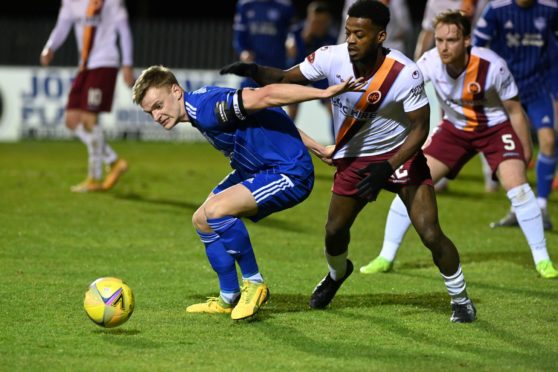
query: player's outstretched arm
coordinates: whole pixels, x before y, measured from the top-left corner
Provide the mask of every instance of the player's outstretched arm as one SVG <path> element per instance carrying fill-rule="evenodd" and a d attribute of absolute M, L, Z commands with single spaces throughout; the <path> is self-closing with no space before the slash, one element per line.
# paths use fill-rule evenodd
<path fill-rule="evenodd" d="M 361 78 L 354 80 L 350 78 L 344 82 L 331 86 L 326 89 L 321 89 L 293 84 L 273 84 L 257 89 L 246 89 L 242 90 L 242 98 L 244 109 L 251 112 L 271 107 L 275 107 L 298 103 L 316 99 L 327 99 L 346 92 L 358 92 L 364 90 L 365 81 Z"/>
<path fill-rule="evenodd" d="M 235 62 L 223 67 L 220 71 L 220 75 L 229 74 L 234 74 L 238 76 L 247 77 L 251 78 L 261 86 L 265 86 L 270 84 L 279 83 L 308 84 L 309 82 L 301 72 L 298 65 L 295 66 L 288 70 L 284 70 L 272 67 L 259 65 L 254 63 Z"/>

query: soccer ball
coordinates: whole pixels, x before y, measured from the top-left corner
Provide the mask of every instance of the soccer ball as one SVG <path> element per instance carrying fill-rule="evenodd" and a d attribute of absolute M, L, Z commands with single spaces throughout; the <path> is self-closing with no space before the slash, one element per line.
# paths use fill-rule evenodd
<path fill-rule="evenodd" d="M 85 294 L 84 303 L 84 308 L 89 318 L 96 324 L 103 327 L 110 328 L 118 326 L 127 321 L 133 312 L 135 303 L 133 293 L 130 287 L 119 278 L 109 277 L 104 277 L 96 280 L 90 284 Z"/>

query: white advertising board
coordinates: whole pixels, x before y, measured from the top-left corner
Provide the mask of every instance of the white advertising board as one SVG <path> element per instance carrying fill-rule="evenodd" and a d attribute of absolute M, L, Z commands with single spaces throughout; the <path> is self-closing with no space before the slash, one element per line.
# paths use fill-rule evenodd
<path fill-rule="evenodd" d="M 0 67 L 0 141 L 16 141 L 22 138 L 71 138 L 71 134 L 64 126 L 64 109 L 72 80 L 76 72 L 76 68 Z M 101 115 L 100 121 L 109 139 L 120 138 L 150 140 L 202 141 L 203 137 L 188 124 L 176 126 L 172 131 L 167 131 L 154 123 L 152 119 L 131 102 L 131 91 L 118 76 L 112 112 Z M 296 123 L 299 127 L 320 143 L 329 144 L 333 142 L 330 127 L 330 118 L 324 106 L 316 101 L 301 103 Z M 215 70 L 201 70 L 173 69 L 181 85 L 187 90 L 194 90 L 205 85 L 213 85 L 237 87 L 241 79 L 232 75 L 221 75 Z M 431 105 L 431 123 L 437 125 L 439 117 L 439 110 L 437 105 Z M 431 90 L 427 89 L 431 103 L 437 102 Z M 140 74 L 141 69 L 137 69 L 135 73 Z"/>

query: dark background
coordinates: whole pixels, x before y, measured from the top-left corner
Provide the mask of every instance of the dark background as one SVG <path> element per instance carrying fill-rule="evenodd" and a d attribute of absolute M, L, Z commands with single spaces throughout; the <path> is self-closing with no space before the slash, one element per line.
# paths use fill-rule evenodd
<path fill-rule="evenodd" d="M 205 0 L 201 1 L 193 0 L 188 1 L 164 0 L 127 0 L 125 2 L 131 18 L 163 18 L 180 19 L 203 18 L 225 19 L 233 17 L 237 1 L 233 0 Z M 6 16 L 10 15 L 14 16 L 33 17 L 56 16 L 61 2 L 54 0 L 22 0 L 24 1 L 8 2 L 3 5 L 2 15 Z M 413 21 L 420 21 L 425 6 L 426 0 L 407 0 Z M 300 17 L 304 17 L 306 7 L 311 0 L 293 0 L 293 4 L 297 10 Z M 325 0 L 330 4 L 334 12 L 340 16 L 343 8 L 344 0 Z M 179 11 L 179 6 L 189 8 L 195 3 L 195 10 Z"/>
<path fill-rule="evenodd" d="M 125 0 L 128 11 L 133 38 L 135 66 L 148 66 L 154 64 L 163 64 L 172 68 L 217 69 L 237 59 L 232 43 L 232 26 L 237 0 L 187 0 L 182 2 L 174 0 Z M 55 24 L 60 6 L 62 0 L 20 0 L 15 2 L 4 2 L 0 16 L 0 65 L 11 66 L 37 66 L 39 62 L 39 55 Z M 52 66 L 76 66 L 79 60 L 74 35 L 68 37 L 60 49 L 56 51 Z M 413 50 L 423 13 L 426 0 L 407 0 L 413 23 L 413 30 L 408 37 L 407 55 Z M 341 27 L 342 23 L 341 16 L 344 0 L 322 0 L 328 2 L 337 16 L 337 25 Z M 306 16 L 306 8 L 312 0 L 292 0 L 300 20 Z M 189 9 L 194 3 L 196 9 Z M 184 6 L 187 10 L 181 10 Z"/>

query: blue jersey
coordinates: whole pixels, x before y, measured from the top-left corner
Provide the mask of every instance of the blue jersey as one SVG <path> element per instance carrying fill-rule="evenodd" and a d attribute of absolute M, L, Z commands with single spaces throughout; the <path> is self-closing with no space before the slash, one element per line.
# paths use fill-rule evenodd
<path fill-rule="evenodd" d="M 254 52 L 255 56 L 254 62 L 258 64 L 284 69 L 287 67 L 287 59 L 285 42 L 294 18 L 295 12 L 290 0 L 239 0 L 237 4 L 233 30 L 234 30 L 234 48 L 237 53 L 247 50 Z"/>
<path fill-rule="evenodd" d="M 554 0 L 536 0 L 532 6 L 525 8 L 521 7 L 513 0 L 494 0 L 487 5 L 482 16 L 478 21 L 473 36 L 473 46 L 488 46 L 505 60 L 518 85 L 520 98 L 526 102 L 540 95 L 541 90 L 550 92 L 550 72 L 552 63 L 550 49 L 555 40 L 558 29 L 558 2 Z"/>
<path fill-rule="evenodd" d="M 313 174 L 313 166 L 311 158 L 302 141 L 296 126 L 282 108 L 269 108 L 247 115 L 242 105 L 241 90 L 211 86 L 205 86 L 193 92 L 185 92 L 184 102 L 187 113 L 192 125 L 199 130 L 212 145 L 230 159 L 231 167 L 247 174 L 255 174 L 263 172 L 276 173 L 281 173 L 305 179 Z"/>

